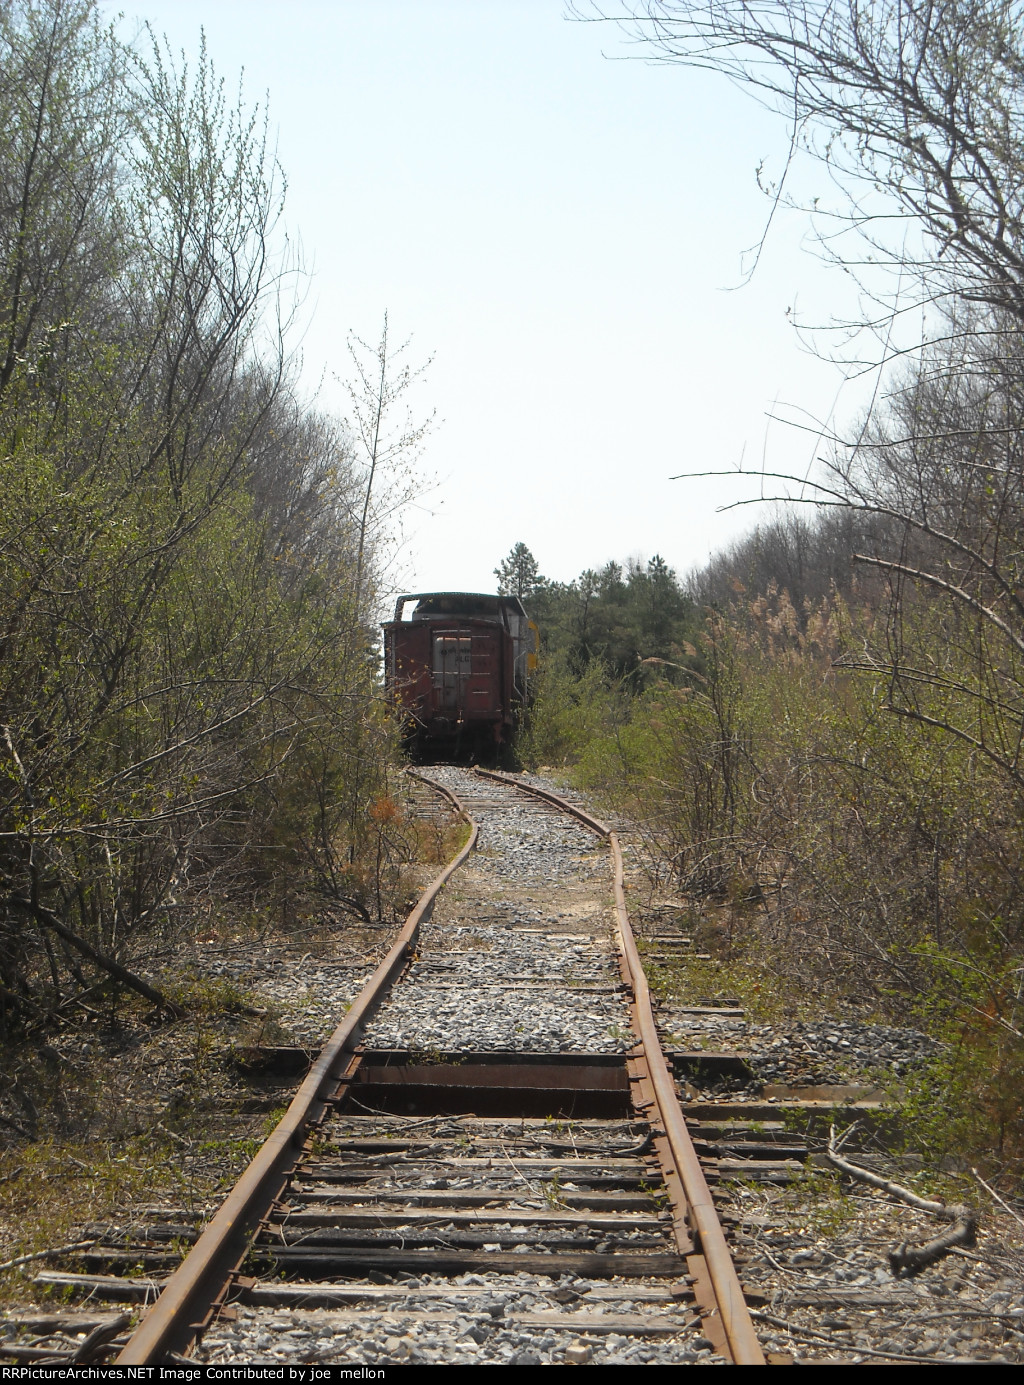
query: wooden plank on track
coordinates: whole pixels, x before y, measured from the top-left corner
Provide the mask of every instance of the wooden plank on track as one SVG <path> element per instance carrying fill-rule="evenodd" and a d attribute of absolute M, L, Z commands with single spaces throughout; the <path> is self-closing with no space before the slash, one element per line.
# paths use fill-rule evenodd
<path fill-rule="evenodd" d="M 507 1198 L 539 1195 L 533 1181 L 549 1181 L 556 1175 L 564 1175 L 575 1187 L 569 1191 L 584 1192 L 591 1189 L 611 1193 L 632 1193 L 649 1189 L 660 1180 L 656 1170 L 644 1168 L 634 1173 L 583 1173 L 577 1170 L 567 1173 L 555 1163 L 541 1167 L 526 1166 L 526 1172 L 533 1176 L 513 1183 L 510 1174 L 510 1185 L 497 1195 Z M 339 1198 L 350 1188 L 373 1191 L 374 1183 L 367 1181 L 375 1174 L 385 1175 L 393 1172 L 392 1167 L 382 1168 L 361 1166 L 328 1178 L 327 1186 L 338 1189 Z M 449 1167 L 444 1167 L 443 1171 L 452 1177 L 460 1176 Z M 396 1171 L 404 1175 L 410 1171 L 406 1165 Z M 524 1161 L 516 1159 L 516 1167 L 523 1171 Z M 415 1195 L 415 1188 L 400 1190 Z M 319 1178 L 325 1176 L 321 1169 L 316 1171 Z M 297 1185 L 297 1192 L 299 1188 L 319 1185 Z M 499 1165 L 494 1172 L 502 1173 Z M 421 1168 L 415 1172 L 430 1172 Z M 379 1191 L 390 1191 L 386 1186 Z M 484 1160 L 484 1168 L 489 1166 Z"/>
<path fill-rule="evenodd" d="M 574 1274 L 580 1277 L 678 1278 L 687 1272 L 683 1258 L 673 1254 L 523 1252 L 446 1249 L 354 1248 L 331 1248 L 320 1251 L 307 1245 L 295 1247 L 254 1246 L 254 1253 L 274 1259 L 281 1268 L 312 1268 L 325 1273 L 332 1271 L 364 1275 L 368 1271 L 448 1274 L 468 1272 L 521 1273 L 551 1275 Z"/>
<path fill-rule="evenodd" d="M 417 1129 L 457 1124 L 461 1133 L 481 1132 L 483 1137 L 487 1132 L 515 1130 L 553 1136 L 565 1140 L 567 1133 L 600 1134 L 608 1138 L 637 1139 L 646 1124 L 634 1117 L 622 1119 L 563 1118 L 560 1132 L 549 1118 L 541 1117 L 460 1115 L 416 1118 L 347 1112 L 336 1118 L 337 1123 L 353 1129 L 366 1128 L 376 1131 L 386 1121 L 400 1122 L 400 1133 L 392 1135 L 395 1143 L 409 1138 L 415 1143 Z M 561 1062 L 571 1062 L 575 1054 L 557 1052 L 543 1056 Z M 598 1055 L 601 1060 L 608 1059 L 621 1064 L 622 1054 Z M 425 1137 L 425 1143 L 436 1143 L 437 1136 Z"/>
<path fill-rule="evenodd" d="M 131 1269 L 140 1266 L 152 1269 L 165 1269 L 169 1271 L 176 1269 L 184 1258 L 183 1254 L 165 1251 L 149 1246 L 130 1245 L 105 1247 L 98 1246 L 69 1255 L 67 1259 L 89 1265 L 122 1266 Z"/>
<path fill-rule="evenodd" d="M 496 1206 L 518 1203 L 520 1211 L 524 1192 L 523 1188 L 480 1187 L 473 1189 L 437 1189 L 354 1187 L 339 1185 L 293 1185 L 291 1191 L 294 1199 L 307 1203 L 342 1203 L 354 1206 L 370 1203 L 385 1206 L 396 1204 L 411 1207 L 449 1206 L 458 1208 Z M 560 1203 L 571 1209 L 592 1209 L 597 1213 L 612 1211 L 633 1212 L 651 1211 L 655 1205 L 653 1194 L 648 1192 L 628 1192 L 576 1191 L 560 1187 L 557 1195 Z"/>
<path fill-rule="evenodd" d="M 140 1300 L 149 1301 L 155 1299 L 162 1290 L 166 1281 L 162 1278 L 142 1277 L 132 1278 L 68 1272 L 40 1271 L 33 1278 L 33 1283 L 45 1287 L 87 1291 L 100 1297 L 132 1301 Z"/>
<path fill-rule="evenodd" d="M 487 1319 L 494 1327 L 509 1330 L 543 1331 L 550 1330 L 596 1335 L 620 1334 L 638 1336 L 675 1335 L 701 1325 L 699 1317 L 685 1307 L 677 1316 L 657 1315 L 645 1316 L 637 1314 L 540 1311 L 533 1313 L 519 1313 L 512 1309 L 507 1316 Z M 374 1323 L 382 1328 L 406 1328 L 412 1324 L 437 1325 L 454 1323 L 467 1314 L 465 1309 L 451 1309 L 444 1311 L 405 1310 L 399 1307 L 378 1308 Z M 339 1309 L 331 1311 L 330 1326 L 367 1325 L 366 1309 L 358 1311 Z"/>
<path fill-rule="evenodd" d="M 720 1150 L 722 1159 L 764 1160 L 777 1162 L 791 1160 L 803 1162 L 803 1158 L 810 1152 L 806 1142 L 798 1138 L 793 1138 L 787 1141 L 766 1141 L 754 1140 L 748 1141 L 736 1138 L 723 1137 L 711 1143 L 715 1149 Z M 700 1144 L 700 1140 L 695 1140 L 695 1144 Z"/>
<path fill-rule="evenodd" d="M 407 1302 L 412 1295 L 417 1300 L 456 1300 L 493 1299 L 496 1290 L 493 1282 L 474 1285 L 433 1284 L 413 1286 L 406 1282 L 382 1285 L 350 1281 L 344 1283 L 268 1281 L 247 1285 L 231 1297 L 244 1304 L 275 1306 L 329 1306 L 346 1303 L 365 1303 L 383 1306 L 399 1301 Z M 555 1290 L 555 1296 L 564 1291 L 582 1303 L 614 1304 L 624 1302 L 668 1305 L 676 1301 L 687 1301 L 693 1298 L 691 1287 L 683 1282 L 665 1284 L 594 1285 L 575 1294 L 568 1290 Z"/>
<path fill-rule="evenodd" d="M 340 1250 L 385 1248 L 398 1245 L 428 1249 L 439 1247 L 463 1250 L 510 1249 L 525 1245 L 560 1252 L 584 1254 L 595 1252 L 597 1240 L 607 1240 L 618 1249 L 621 1244 L 611 1232 L 589 1231 L 586 1227 L 548 1228 L 542 1239 L 525 1224 L 504 1229 L 501 1225 L 482 1226 L 472 1222 L 460 1228 L 433 1219 L 428 1222 L 404 1222 L 394 1227 L 330 1227 L 295 1229 L 301 1239 L 290 1238 L 290 1224 L 285 1228 L 271 1223 L 256 1244 L 257 1249 L 277 1255 L 292 1255 L 308 1249 L 316 1252 Z M 631 1238 L 623 1247 L 650 1254 L 665 1248 L 665 1241 L 657 1226 L 642 1240 L 634 1239 L 636 1232 L 626 1232 Z"/>
<path fill-rule="evenodd" d="M 720 1101 L 693 1100 L 682 1102 L 682 1108 L 687 1120 L 695 1119 L 701 1122 L 713 1122 L 727 1120 L 766 1121 L 777 1120 L 787 1112 L 797 1116 L 816 1116 L 829 1117 L 835 1112 L 860 1116 L 882 1112 L 881 1101 L 859 1101 L 793 1100 L 767 1101 L 760 1100 Z"/>
<path fill-rule="evenodd" d="M 661 1224 L 654 1213 L 582 1212 L 552 1208 L 539 1209 L 516 1207 L 467 1209 L 443 1205 L 427 1209 L 407 1206 L 399 1208 L 342 1209 L 325 1206 L 307 1206 L 301 1209 L 288 1209 L 286 1223 L 287 1229 L 315 1227 L 346 1227 L 432 1226 L 438 1223 L 460 1225 L 524 1225 L 567 1226 L 598 1231 L 658 1230 Z"/>
<path fill-rule="evenodd" d="M 638 1159 L 610 1157 L 606 1159 L 594 1158 L 589 1159 L 554 1156 L 540 1157 L 521 1155 L 513 1149 L 514 1166 L 510 1164 L 509 1156 L 500 1152 L 490 1156 L 451 1157 L 450 1145 L 447 1154 L 398 1159 L 404 1169 L 411 1170 L 425 1166 L 445 1175 L 458 1176 L 459 1171 L 465 1169 L 495 1168 L 500 1172 L 512 1167 L 559 1170 L 573 1174 L 603 1173 L 650 1174 L 650 1166 Z M 354 1168 L 368 1168 L 383 1171 L 389 1167 L 388 1162 L 363 1162 L 345 1163 L 340 1161 L 336 1164 L 323 1162 L 303 1165 L 299 1174 L 308 1179 L 322 1178 L 326 1181 L 332 1181 L 332 1174 L 345 1175 Z"/>
<path fill-rule="evenodd" d="M 709 1181 L 727 1179 L 745 1179 L 762 1182 L 789 1181 L 803 1176 L 806 1171 L 806 1164 L 796 1160 L 779 1160 L 727 1158 L 722 1158 L 716 1161 L 709 1161 L 706 1167 L 706 1175 Z"/>

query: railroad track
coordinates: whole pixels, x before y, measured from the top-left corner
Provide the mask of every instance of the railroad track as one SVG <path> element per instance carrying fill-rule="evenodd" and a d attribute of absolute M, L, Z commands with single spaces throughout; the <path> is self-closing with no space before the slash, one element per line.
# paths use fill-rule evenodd
<path fill-rule="evenodd" d="M 168 1207 L 87 1252 L 85 1272 L 46 1272 L 37 1279 L 124 1301 L 159 1296 L 115 1358 L 120 1365 L 150 1365 L 190 1354 L 215 1363 L 479 1361 L 484 1364 L 607 1361 L 766 1363 L 707 1182 L 778 1164 L 779 1144 L 733 1128 L 723 1170 L 722 1122 L 709 1115 L 695 1145 L 680 1109 L 675 1078 L 661 1047 L 625 904 L 622 861 L 616 834 L 569 803 L 504 776 L 436 767 L 426 777 L 464 811 L 472 828 L 466 846 L 425 892 L 393 945 L 311 1068 L 285 1116 L 205 1230 Z M 90 1357 L 103 1359 L 101 1322 Z M 107 1322 L 107 1341 L 125 1324 Z"/>

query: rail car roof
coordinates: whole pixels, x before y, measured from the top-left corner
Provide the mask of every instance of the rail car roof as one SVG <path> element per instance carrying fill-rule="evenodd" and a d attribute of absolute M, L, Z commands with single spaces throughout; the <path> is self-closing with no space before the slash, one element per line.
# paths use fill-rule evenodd
<path fill-rule="evenodd" d="M 403 607 L 416 602 L 415 609 L 404 619 L 416 621 L 441 616 L 468 616 L 478 618 L 500 620 L 504 611 L 510 610 L 526 618 L 526 614 L 519 597 L 480 593 L 450 592 L 434 592 L 430 593 L 407 594 L 399 597 L 396 605 L 394 619 L 397 623 L 403 620 Z"/>

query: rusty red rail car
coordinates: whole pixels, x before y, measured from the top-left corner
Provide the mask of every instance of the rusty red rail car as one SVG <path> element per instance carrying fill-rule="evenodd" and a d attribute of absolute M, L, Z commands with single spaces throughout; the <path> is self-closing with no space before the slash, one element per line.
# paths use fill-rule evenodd
<path fill-rule="evenodd" d="M 537 658 L 537 629 L 517 597 L 478 593 L 436 592 L 404 595 L 398 599 L 393 620 L 384 625 L 385 680 L 389 694 L 405 718 L 405 740 L 411 752 L 441 758 L 474 754 L 487 758 L 510 741 L 519 713 L 528 701 Z"/>

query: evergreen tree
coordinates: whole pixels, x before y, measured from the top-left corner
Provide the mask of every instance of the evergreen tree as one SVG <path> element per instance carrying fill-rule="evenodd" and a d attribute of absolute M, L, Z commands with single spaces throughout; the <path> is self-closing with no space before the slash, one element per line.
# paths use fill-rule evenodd
<path fill-rule="evenodd" d="M 525 543 L 517 542 L 509 554 L 493 572 L 498 580 L 498 594 L 516 596 L 525 602 L 543 590 L 548 584 L 547 579 L 540 574 L 538 562 Z"/>
<path fill-rule="evenodd" d="M 570 672 L 579 677 L 595 661 L 616 678 L 631 677 L 637 690 L 650 677 L 664 678 L 674 664 L 688 669 L 693 659 L 689 652 L 697 642 L 695 607 L 680 585 L 675 573 L 658 554 L 645 564 L 631 562 L 625 567 L 612 559 L 599 568 L 588 568 L 568 585 L 550 581 L 539 574 L 536 561 L 526 544 L 519 543 L 495 571 L 502 594 L 521 595 L 539 626 L 544 652 L 564 659 Z M 661 661 L 646 669 L 642 667 L 647 660 Z"/>

